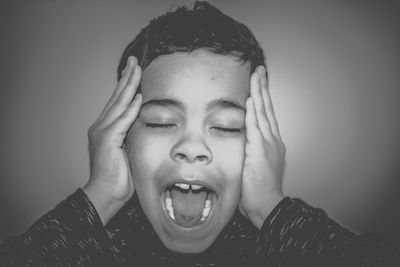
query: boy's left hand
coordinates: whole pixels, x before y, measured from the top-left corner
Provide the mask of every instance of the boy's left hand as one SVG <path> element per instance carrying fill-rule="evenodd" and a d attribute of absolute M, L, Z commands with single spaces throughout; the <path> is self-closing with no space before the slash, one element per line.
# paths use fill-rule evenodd
<path fill-rule="evenodd" d="M 260 230 L 263 223 L 274 207 L 284 198 L 282 188 L 282 181 L 285 162 L 285 146 L 280 135 L 277 121 L 275 117 L 271 100 L 269 93 L 265 68 L 260 65 L 251 76 L 250 87 L 250 96 L 246 102 L 246 140 L 245 157 L 242 178 L 242 191 L 239 206 L 241 213 L 249 219 Z"/>

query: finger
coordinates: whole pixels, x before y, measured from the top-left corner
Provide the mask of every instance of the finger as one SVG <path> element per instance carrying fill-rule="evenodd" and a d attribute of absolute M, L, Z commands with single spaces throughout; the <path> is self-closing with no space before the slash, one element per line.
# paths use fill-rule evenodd
<path fill-rule="evenodd" d="M 122 73 L 122 75 L 113 93 L 105 107 L 98 120 L 102 120 L 105 116 L 109 110 L 110 108 L 115 102 L 122 90 L 126 85 L 129 79 L 129 78 L 134 70 L 137 63 L 137 59 L 136 58 L 132 56 L 128 58 L 126 67 L 125 68 Z"/>
<path fill-rule="evenodd" d="M 104 119 L 104 125 L 109 125 L 121 115 L 130 105 L 139 85 L 142 71 L 140 66 L 136 65 L 134 70 L 130 76 L 128 81 L 116 100 L 110 108 Z"/>
<path fill-rule="evenodd" d="M 109 126 L 111 134 L 119 137 L 118 140 L 118 146 L 122 146 L 123 139 L 124 139 L 127 133 L 127 132 L 136 119 L 139 113 L 141 107 L 142 101 L 142 96 L 139 92 L 139 94 L 137 94 L 132 102 L 126 110 Z"/>
<path fill-rule="evenodd" d="M 246 100 L 246 113 L 245 118 L 246 134 L 246 138 L 247 142 L 252 143 L 259 144 L 262 139 L 262 134 L 260 131 L 257 120 L 256 115 L 256 113 L 253 99 L 254 98 L 250 97 Z"/>
<path fill-rule="evenodd" d="M 252 74 L 251 81 L 251 87 L 250 91 L 252 97 L 254 101 L 255 108 L 257 117 L 257 121 L 260 129 L 265 139 L 269 141 L 272 137 L 271 127 L 265 110 L 264 103 L 261 92 L 260 76 L 258 72 L 256 70 L 256 72 Z"/>
<path fill-rule="evenodd" d="M 268 83 L 266 76 L 266 72 L 265 67 L 261 66 L 257 68 L 260 74 L 262 96 L 267 116 L 269 120 L 271 126 L 271 130 L 274 135 L 280 137 L 279 127 L 277 121 L 273 107 L 272 101 L 269 90 Z"/>
<path fill-rule="evenodd" d="M 134 70 L 137 63 L 138 62 L 136 58 L 132 56 L 130 56 L 127 61 L 127 64 L 125 68 L 122 73 L 122 75 L 112 95 L 108 101 L 99 117 L 99 120 L 102 120 L 105 116 L 120 94 L 122 90 L 126 85 L 131 75 Z"/>

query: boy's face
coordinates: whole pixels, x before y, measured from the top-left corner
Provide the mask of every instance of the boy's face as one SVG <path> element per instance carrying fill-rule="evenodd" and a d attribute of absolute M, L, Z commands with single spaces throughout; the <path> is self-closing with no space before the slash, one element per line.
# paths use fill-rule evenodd
<path fill-rule="evenodd" d="M 178 53 L 157 57 L 143 72 L 141 84 L 143 103 L 139 116 L 133 125 L 127 138 L 128 156 L 130 161 L 136 192 L 146 215 L 164 245 L 171 250 L 184 253 L 200 253 L 210 246 L 233 215 L 240 199 L 245 143 L 245 102 L 249 94 L 250 74 L 249 63 L 244 64 L 229 56 L 222 56 L 203 51 L 196 51 L 192 53 Z"/>

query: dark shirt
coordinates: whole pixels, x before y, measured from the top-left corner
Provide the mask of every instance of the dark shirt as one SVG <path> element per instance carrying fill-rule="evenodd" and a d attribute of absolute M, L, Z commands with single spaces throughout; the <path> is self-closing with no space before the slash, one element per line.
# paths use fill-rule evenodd
<path fill-rule="evenodd" d="M 82 190 L 78 190 L 37 221 L 23 234 L 6 239 L 0 246 L 0 263 L 4 266 L 248 266 L 400 266 L 399 252 L 371 235 L 358 235 L 342 227 L 329 218 L 324 211 L 311 207 L 301 200 L 286 197 L 277 205 L 265 221 L 260 231 L 238 211 L 210 247 L 202 253 L 194 255 L 181 254 L 169 251 L 161 242 L 145 216 L 136 195 L 125 205 L 108 224 L 104 227 L 93 205 Z"/>

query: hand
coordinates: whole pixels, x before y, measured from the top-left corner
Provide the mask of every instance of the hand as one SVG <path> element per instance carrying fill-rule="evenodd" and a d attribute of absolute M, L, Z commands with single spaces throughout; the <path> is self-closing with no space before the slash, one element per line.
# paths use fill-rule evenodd
<path fill-rule="evenodd" d="M 263 223 L 274 207 L 283 199 L 282 180 L 284 168 L 285 146 L 280 135 L 277 121 L 275 117 L 267 83 L 265 67 L 259 66 L 251 76 L 250 85 L 250 96 L 246 102 L 246 141 L 245 156 L 242 180 L 242 191 L 239 208 L 243 215 L 250 219 L 257 228 L 261 229 Z"/>
<path fill-rule="evenodd" d="M 104 225 L 112 218 L 115 214 L 133 195 L 134 189 L 131 171 L 124 145 L 124 140 L 128 130 L 137 117 L 142 103 L 142 97 L 140 93 L 135 96 L 141 77 L 141 69 L 137 62 L 136 58 L 130 57 L 119 81 L 111 97 L 97 120 L 88 130 L 90 162 L 90 179 L 83 189 L 90 199 L 95 207 Z"/>

